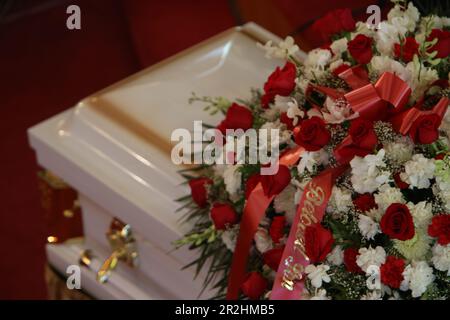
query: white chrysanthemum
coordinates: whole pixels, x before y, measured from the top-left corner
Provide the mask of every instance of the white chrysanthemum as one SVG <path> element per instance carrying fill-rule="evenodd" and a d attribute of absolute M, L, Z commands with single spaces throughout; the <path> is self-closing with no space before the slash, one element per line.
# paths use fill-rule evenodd
<path fill-rule="evenodd" d="M 291 223 L 296 213 L 296 207 L 297 205 L 295 201 L 295 194 L 298 189 L 291 184 L 289 184 L 286 188 L 277 195 L 274 200 L 274 207 L 276 212 L 280 213 L 284 212 L 287 220 Z"/>
<path fill-rule="evenodd" d="M 266 58 L 272 58 L 287 59 L 288 57 L 293 55 L 299 51 L 299 47 L 295 44 L 294 40 L 290 35 L 283 40 L 278 43 L 278 45 L 273 45 L 273 42 L 271 40 L 266 42 L 264 46 L 257 42 L 257 46 L 263 49 L 266 53 Z"/>
<path fill-rule="evenodd" d="M 321 287 L 323 282 L 328 283 L 332 280 L 331 279 L 327 272 L 330 268 L 329 266 L 325 264 L 321 264 L 316 266 L 312 264 L 309 264 L 305 269 L 305 273 L 308 274 L 308 277 L 311 281 L 312 286 L 316 288 L 320 288 Z"/>
<path fill-rule="evenodd" d="M 322 149 L 318 151 L 307 151 L 303 153 L 300 161 L 297 167 L 299 173 L 303 173 L 306 170 L 310 171 L 308 172 L 313 172 L 316 166 L 323 165 L 327 165 L 329 160 L 329 158 L 328 153 L 324 150 Z"/>
<path fill-rule="evenodd" d="M 236 245 L 237 238 L 239 231 L 239 225 L 237 224 L 222 232 L 221 238 L 226 247 L 233 253 Z"/>
<path fill-rule="evenodd" d="M 343 262 L 343 251 L 341 246 L 340 245 L 336 245 L 333 249 L 327 256 L 327 261 L 331 264 L 337 266 L 341 265 Z"/>
<path fill-rule="evenodd" d="M 412 61 L 407 64 L 406 69 L 410 71 L 411 77 L 407 82 L 412 91 L 411 96 L 413 101 L 417 99 L 422 96 L 425 92 L 431 85 L 432 83 L 439 79 L 439 76 L 436 69 L 426 67 L 422 64 L 423 65 L 417 65 Z"/>
<path fill-rule="evenodd" d="M 412 297 L 416 298 L 421 296 L 426 290 L 429 284 L 430 284 L 434 281 L 435 277 L 433 273 L 433 269 L 424 261 L 420 261 L 418 262 L 414 262 L 406 267 L 403 273 L 404 280 L 402 282 L 400 288 L 402 291 L 406 291 L 410 289 L 412 292 Z"/>
<path fill-rule="evenodd" d="M 365 273 L 369 267 L 372 266 L 376 266 L 378 267 L 385 262 L 386 257 L 386 253 L 383 247 L 379 246 L 375 247 L 377 248 L 368 247 L 370 248 L 360 248 L 358 252 L 359 254 L 356 261 L 357 264 Z"/>
<path fill-rule="evenodd" d="M 349 208 L 353 207 L 352 196 L 351 192 L 347 189 L 334 186 L 332 190 L 332 192 L 330 200 L 330 207 L 333 207 L 334 210 L 345 212 L 349 210 Z"/>
<path fill-rule="evenodd" d="M 376 72 L 380 75 L 384 72 L 390 72 L 396 74 L 400 78 L 405 81 L 409 81 L 411 78 L 411 71 L 409 70 L 399 62 L 390 58 L 387 56 L 374 56 L 370 62 L 372 70 Z"/>
<path fill-rule="evenodd" d="M 257 232 L 256 232 L 254 237 L 255 245 L 257 249 L 260 253 L 263 253 L 273 248 L 273 242 L 267 230 L 263 228 L 258 228 Z"/>
<path fill-rule="evenodd" d="M 433 248 L 432 251 L 433 255 L 431 260 L 435 268 L 440 271 L 447 272 L 447 276 L 450 276 L 450 244 L 443 246 L 436 243 Z"/>
<path fill-rule="evenodd" d="M 381 292 L 378 290 L 373 290 L 375 291 L 371 291 L 362 296 L 361 296 L 360 300 L 382 300 Z"/>
<path fill-rule="evenodd" d="M 328 123 L 332 123 L 334 124 L 341 123 L 347 120 L 354 118 L 355 116 L 350 106 L 346 101 L 341 99 L 335 100 L 328 97 L 325 102 L 325 107 L 328 112 L 322 112 L 324 120 Z"/>
<path fill-rule="evenodd" d="M 352 170 L 351 182 L 356 192 L 363 194 L 364 193 L 371 193 L 375 191 L 382 185 L 389 181 L 390 173 L 381 170 L 387 166 L 384 161 L 385 151 L 384 149 L 380 149 L 376 155 L 368 155 L 363 158 L 357 156 L 352 159 L 350 163 Z"/>
<path fill-rule="evenodd" d="M 237 192 L 241 186 L 241 181 L 242 175 L 239 169 L 242 165 L 228 165 L 224 171 L 223 174 L 224 181 L 226 189 L 226 190 L 230 195 L 232 198 Z"/>
<path fill-rule="evenodd" d="M 432 209 L 432 204 L 425 201 L 423 201 L 416 204 L 411 203 L 411 202 L 407 204 L 413 218 L 414 224 L 417 228 L 424 228 L 428 227 L 429 223 L 430 223 L 433 216 Z"/>
<path fill-rule="evenodd" d="M 405 203 L 405 201 L 402 193 L 400 189 L 395 187 L 391 187 L 388 183 L 383 185 L 379 187 L 379 192 L 375 194 L 374 193 L 375 202 L 378 206 L 379 209 L 383 212 L 387 211 L 386 210 L 391 204 L 396 203 Z"/>
<path fill-rule="evenodd" d="M 427 234 L 424 229 L 416 229 L 414 237 L 408 240 L 403 241 L 399 240 L 394 240 L 394 246 L 397 251 L 403 255 L 406 259 L 411 260 L 419 260 L 424 258 L 430 249 L 431 238 Z"/>
<path fill-rule="evenodd" d="M 335 57 L 336 57 L 340 58 L 342 54 L 343 53 L 347 51 L 347 44 L 348 40 L 344 37 L 334 41 L 330 46 L 331 49 Z"/>
<path fill-rule="evenodd" d="M 358 227 L 363 237 L 369 240 L 373 240 L 376 234 L 380 233 L 379 225 L 378 223 L 374 221 L 369 217 L 365 215 L 360 214 L 359 216 L 358 223 Z"/>
<path fill-rule="evenodd" d="M 405 167 L 405 172 L 400 173 L 400 178 L 405 182 L 409 184 L 411 188 L 416 187 L 420 189 L 426 188 L 430 188 L 430 180 L 434 178 L 434 172 L 435 168 L 434 159 L 429 159 L 425 158 L 422 154 L 415 154 L 410 161 L 406 162 Z"/>
<path fill-rule="evenodd" d="M 414 149 L 414 144 L 411 139 L 407 136 L 402 136 L 394 141 L 387 143 L 383 146 L 387 153 L 388 157 L 397 163 L 402 164 L 410 160 L 412 157 Z"/>

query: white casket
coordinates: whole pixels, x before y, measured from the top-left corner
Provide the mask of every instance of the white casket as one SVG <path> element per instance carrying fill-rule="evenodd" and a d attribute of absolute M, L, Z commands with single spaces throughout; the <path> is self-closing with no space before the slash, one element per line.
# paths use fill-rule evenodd
<path fill-rule="evenodd" d="M 172 243 L 181 237 L 187 228 L 178 222 L 183 213 L 176 211 L 179 205 L 175 200 L 189 192 L 177 172 L 180 168 L 172 163 L 170 157 L 171 146 L 170 137 L 173 130 L 177 128 L 193 129 L 193 120 L 202 120 L 207 123 L 216 124 L 220 120 L 205 113 L 201 106 L 189 105 L 188 100 L 193 91 L 199 95 L 222 96 L 232 99 L 236 97 L 248 97 L 250 87 L 261 87 L 278 62 L 267 59 L 254 43 L 280 39 L 255 24 L 249 23 L 242 27 L 233 28 L 158 64 L 142 71 L 82 101 L 74 107 L 29 129 L 30 144 L 36 151 L 39 164 L 53 172 L 78 191 L 83 216 L 84 240 L 55 245 L 49 244 L 47 250 L 49 263 L 64 274 L 68 265 L 79 264 L 80 256 L 89 248 L 92 256 L 85 257 L 81 280 L 82 288 L 96 298 L 129 299 L 196 299 L 201 291 L 203 279 L 201 274 L 194 282 L 194 270 L 181 268 L 195 258 L 195 253 L 185 249 L 174 250 Z M 114 217 L 131 226 L 139 262 L 134 268 L 121 261 L 104 284 L 96 280 L 99 269 L 112 252 L 106 234 Z M 207 290 L 200 298 L 208 298 L 214 293 Z"/>

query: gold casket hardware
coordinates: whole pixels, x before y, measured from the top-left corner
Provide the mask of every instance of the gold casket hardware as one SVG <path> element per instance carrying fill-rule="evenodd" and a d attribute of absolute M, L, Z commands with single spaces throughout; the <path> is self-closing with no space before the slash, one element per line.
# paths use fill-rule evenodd
<path fill-rule="evenodd" d="M 138 253 L 135 239 L 134 239 L 130 225 L 124 223 L 118 219 L 114 218 L 106 235 L 111 247 L 112 251 L 111 255 L 106 259 L 100 268 L 97 273 L 97 280 L 101 283 L 107 282 L 110 276 L 112 271 L 116 268 L 119 261 L 124 261 L 129 267 L 136 267 L 138 262 Z"/>

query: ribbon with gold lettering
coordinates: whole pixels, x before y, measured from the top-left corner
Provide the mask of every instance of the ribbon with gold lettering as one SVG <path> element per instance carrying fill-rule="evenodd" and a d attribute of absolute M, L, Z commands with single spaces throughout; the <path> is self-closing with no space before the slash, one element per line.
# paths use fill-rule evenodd
<path fill-rule="evenodd" d="M 228 281 L 228 286 L 226 299 L 231 300 L 238 299 L 241 286 L 245 279 L 248 257 L 256 231 L 262 218 L 264 217 L 266 211 L 275 196 L 267 197 L 265 194 L 261 183 L 258 183 L 249 196 L 245 205 L 241 220 L 239 234 L 237 238 Z M 279 161 L 281 165 L 291 166 L 298 162 L 302 154 L 305 150 L 301 147 L 296 147 L 282 154 Z"/>
<path fill-rule="evenodd" d="M 301 299 L 304 287 L 303 278 L 304 269 L 309 263 L 309 259 L 305 253 L 304 232 L 305 228 L 310 225 L 321 222 L 330 197 L 335 180 L 347 169 L 347 166 L 339 166 L 341 167 L 327 169 L 310 181 L 304 189 L 300 203 L 290 231 L 276 276 L 270 298 L 272 300 L 297 299 Z"/>

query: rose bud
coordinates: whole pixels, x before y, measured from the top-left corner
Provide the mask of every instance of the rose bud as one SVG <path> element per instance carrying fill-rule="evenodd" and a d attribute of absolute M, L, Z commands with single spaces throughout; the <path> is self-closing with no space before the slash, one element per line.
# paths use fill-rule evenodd
<path fill-rule="evenodd" d="M 246 130 L 252 128 L 253 124 L 253 116 L 251 111 L 247 108 L 236 103 L 233 103 L 228 109 L 225 119 L 217 126 L 217 129 L 223 133 L 221 134 L 226 134 L 226 129 L 235 129 L 233 130 L 239 129 Z"/>
<path fill-rule="evenodd" d="M 374 208 L 377 208 L 377 204 L 375 203 L 375 199 L 373 195 L 369 193 L 364 193 L 366 194 L 359 195 L 354 199 L 353 200 L 353 204 L 355 205 L 356 209 L 362 212 L 366 212 L 369 211 Z"/>
<path fill-rule="evenodd" d="M 241 287 L 243 294 L 252 300 L 258 300 L 264 293 L 268 285 L 268 281 L 258 272 L 251 272 L 246 276 L 246 280 L 244 282 Z"/>
<path fill-rule="evenodd" d="M 435 114 L 430 114 L 428 115 L 423 115 L 416 119 L 409 130 L 409 134 L 411 138 L 415 143 L 424 144 L 430 144 L 437 140 L 439 136 L 439 132 L 438 130 L 441 123 L 441 120 L 439 116 Z"/>
<path fill-rule="evenodd" d="M 261 99 L 262 106 L 267 109 L 269 103 L 273 102 L 276 95 L 285 96 L 289 96 L 294 89 L 296 84 L 295 83 L 296 74 L 297 72 L 296 67 L 292 62 L 287 62 L 281 70 L 278 66 L 276 69 L 269 77 L 264 86 L 264 94 Z"/>
<path fill-rule="evenodd" d="M 303 147 L 308 151 L 317 151 L 327 145 L 331 138 L 330 132 L 326 129 L 325 122 L 320 118 L 315 116 L 311 118 L 302 122 L 301 126 L 294 128 L 294 136 L 295 142 L 299 145 Z"/>
<path fill-rule="evenodd" d="M 223 230 L 227 228 L 227 226 L 233 225 L 238 222 L 238 217 L 233 207 L 228 204 L 215 203 L 212 208 L 210 214 L 216 230 Z"/>
<path fill-rule="evenodd" d="M 406 205 L 398 203 L 394 203 L 389 206 L 381 219 L 380 224 L 381 230 L 392 239 L 396 239 L 404 241 L 413 238 L 415 234 L 414 226 L 412 217 L 409 209 Z"/>
<path fill-rule="evenodd" d="M 269 233 L 274 243 L 279 243 L 280 239 L 284 236 L 284 229 L 286 221 L 285 216 L 275 216 L 273 219 L 269 229 Z"/>
<path fill-rule="evenodd" d="M 400 285 L 403 280 L 403 272 L 405 268 L 405 263 L 403 259 L 397 258 L 394 256 L 387 256 L 385 263 L 381 265 L 380 270 L 380 274 L 381 282 L 386 285 L 390 286 L 392 288 L 399 289 Z"/>
<path fill-rule="evenodd" d="M 308 226 L 305 229 L 304 235 L 306 256 L 307 255 L 311 263 L 314 264 L 322 262 L 331 251 L 334 240 L 332 233 L 327 229 L 324 228 L 320 223 L 316 223 L 316 224 Z"/>
<path fill-rule="evenodd" d="M 261 182 L 264 192 L 267 197 L 276 196 L 289 184 L 291 180 L 291 176 L 289 168 L 283 165 L 279 165 L 277 173 L 273 175 L 261 175 Z"/>
<path fill-rule="evenodd" d="M 450 243 L 450 215 L 446 214 L 440 214 L 442 215 L 437 215 L 432 218 L 432 223 L 429 225 L 428 230 L 428 234 L 432 237 L 433 237 L 437 238 L 437 242 L 441 245 L 444 246 Z"/>
<path fill-rule="evenodd" d="M 266 251 L 263 255 L 263 259 L 265 264 L 269 266 L 272 270 L 277 271 L 284 251 L 284 246 L 280 247 L 279 247 Z"/>
<path fill-rule="evenodd" d="M 348 248 L 344 250 L 344 256 L 343 260 L 346 270 L 353 273 L 363 273 L 363 270 L 358 266 L 356 262 L 358 253 L 358 249 L 354 248 Z"/>
<path fill-rule="evenodd" d="M 366 36 L 362 34 L 358 34 L 354 39 L 348 42 L 348 50 L 353 58 L 360 64 L 365 64 L 369 63 L 372 58 L 372 42 L 373 42 L 372 38 Z"/>
<path fill-rule="evenodd" d="M 191 195 L 193 200 L 198 206 L 202 208 L 206 206 L 207 204 L 207 191 L 206 186 L 207 184 L 211 184 L 213 183 L 211 179 L 204 177 L 200 177 L 202 178 L 197 178 L 189 180 L 189 184 L 191 191 Z"/>

